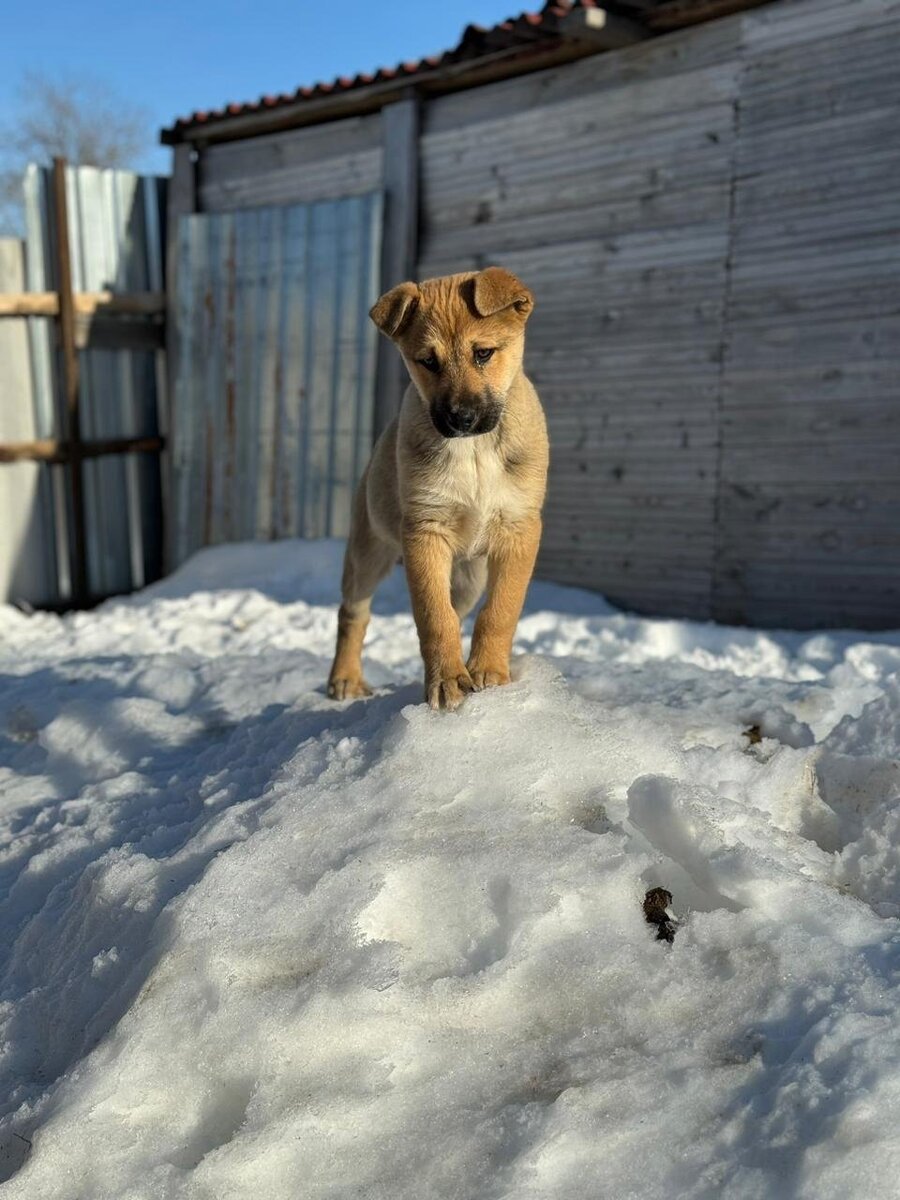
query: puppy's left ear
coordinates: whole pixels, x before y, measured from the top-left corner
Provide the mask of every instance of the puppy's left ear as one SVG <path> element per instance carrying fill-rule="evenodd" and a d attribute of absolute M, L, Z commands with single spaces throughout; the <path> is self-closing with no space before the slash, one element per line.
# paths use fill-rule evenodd
<path fill-rule="evenodd" d="M 420 293 L 417 284 L 410 282 L 405 282 L 396 286 L 381 296 L 371 309 L 369 315 L 377 327 L 389 338 L 396 339 L 409 323 L 419 304 Z"/>
<path fill-rule="evenodd" d="M 485 269 L 474 277 L 474 305 L 477 313 L 483 317 L 491 316 L 511 307 L 526 320 L 533 309 L 534 301 L 531 291 L 513 274 L 504 268 L 493 266 Z"/>

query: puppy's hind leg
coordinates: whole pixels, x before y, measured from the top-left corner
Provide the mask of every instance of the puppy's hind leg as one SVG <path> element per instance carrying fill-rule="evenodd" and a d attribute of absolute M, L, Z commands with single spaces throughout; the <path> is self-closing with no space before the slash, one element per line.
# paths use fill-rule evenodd
<path fill-rule="evenodd" d="M 362 482 L 355 505 L 350 535 L 345 556 L 342 581 L 342 603 L 339 610 L 336 651 L 328 682 L 328 693 L 331 698 L 340 700 L 371 695 L 371 690 L 363 678 L 361 657 L 364 638 L 370 617 L 371 599 L 378 584 L 390 571 L 398 560 L 398 549 L 374 534 L 369 520 L 365 500 L 365 481 Z"/>
<path fill-rule="evenodd" d="M 451 603 L 461 622 L 471 612 L 485 590 L 488 576 L 488 565 L 486 556 L 474 559 L 460 559 L 454 562 L 451 573 Z"/>
<path fill-rule="evenodd" d="M 517 625 L 537 555 L 541 530 L 540 517 L 534 515 L 513 532 L 498 540 L 489 558 L 488 596 L 475 622 L 470 656 L 467 666 L 476 690 L 510 682 L 509 659 Z"/>

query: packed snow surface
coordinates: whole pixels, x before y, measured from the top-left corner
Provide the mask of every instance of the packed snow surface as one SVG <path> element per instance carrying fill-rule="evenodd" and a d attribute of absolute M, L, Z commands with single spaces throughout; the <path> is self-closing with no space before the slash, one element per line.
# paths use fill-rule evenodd
<path fill-rule="evenodd" d="M 458 1198 L 462 1200 L 896 1197 L 900 1188 L 900 924 L 900 635 L 766 633 L 625 616 L 587 593 L 536 583 L 519 629 L 512 685 L 471 697 L 455 715 L 423 706 L 416 636 L 399 572 L 383 588 L 366 649 L 372 699 L 337 705 L 323 694 L 334 632 L 341 545 L 290 542 L 205 551 L 169 580 L 129 600 L 63 619 L 0 608 L 0 1175 L 4 1200 Z M 678 926 L 673 945 L 657 940 L 641 909 L 648 887 L 670 890 Z"/>

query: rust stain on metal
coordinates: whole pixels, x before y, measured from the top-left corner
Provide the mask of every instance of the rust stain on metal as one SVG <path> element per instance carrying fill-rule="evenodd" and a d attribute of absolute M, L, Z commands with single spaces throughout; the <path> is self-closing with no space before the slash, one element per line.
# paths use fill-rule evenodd
<path fill-rule="evenodd" d="M 223 514 L 225 535 L 233 538 L 233 491 L 235 472 L 236 437 L 236 323 L 235 319 L 236 301 L 236 276 L 237 272 L 235 231 L 232 226 L 229 237 L 228 252 L 226 260 L 225 345 L 226 446 L 225 452 Z"/>
<path fill-rule="evenodd" d="M 213 456 L 214 436 L 212 419 L 207 415 L 206 424 L 205 458 L 204 501 L 204 544 L 211 545 L 212 523 L 213 489 Z"/>
<path fill-rule="evenodd" d="M 282 473 L 281 451 L 282 437 L 282 409 L 283 364 L 280 355 L 275 361 L 273 373 L 273 382 L 275 405 L 273 460 L 269 483 L 271 519 L 270 530 L 270 537 L 273 541 L 277 537 L 280 524 L 277 508 L 277 497 L 278 483 Z"/>

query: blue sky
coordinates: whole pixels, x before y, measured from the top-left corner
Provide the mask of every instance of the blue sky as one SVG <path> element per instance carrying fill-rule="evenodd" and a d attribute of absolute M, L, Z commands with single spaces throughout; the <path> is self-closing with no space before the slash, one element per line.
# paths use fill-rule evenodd
<path fill-rule="evenodd" d="M 466 23 L 490 24 L 522 10 L 515 0 L 298 0 L 90 0 L 34 0 L 30 3 L 5 1 L 0 56 L 0 125 L 14 115 L 18 81 L 25 70 L 89 72 L 148 110 L 150 117 L 146 156 L 137 166 L 146 170 L 168 171 L 169 152 L 155 146 L 158 129 L 183 114 L 257 96 L 429 54 L 453 46 Z"/>

